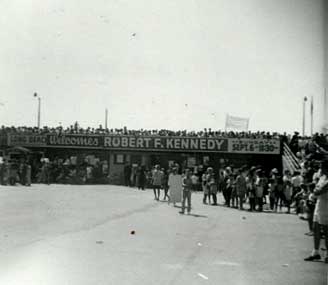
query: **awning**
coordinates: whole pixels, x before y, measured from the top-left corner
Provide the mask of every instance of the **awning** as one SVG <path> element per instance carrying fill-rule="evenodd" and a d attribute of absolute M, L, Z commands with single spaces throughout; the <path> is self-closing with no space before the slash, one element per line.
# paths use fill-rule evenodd
<path fill-rule="evenodd" d="M 15 146 L 6 150 L 7 152 L 9 151 L 13 151 L 25 153 L 31 153 L 32 151 L 24 147 L 19 146 Z"/>

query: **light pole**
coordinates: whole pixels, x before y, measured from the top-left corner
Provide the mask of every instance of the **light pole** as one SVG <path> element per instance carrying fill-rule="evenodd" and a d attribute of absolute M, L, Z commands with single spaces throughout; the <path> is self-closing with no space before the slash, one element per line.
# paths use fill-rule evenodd
<path fill-rule="evenodd" d="M 105 130 L 107 130 L 108 126 L 108 110 L 106 107 L 105 112 Z"/>
<path fill-rule="evenodd" d="M 38 129 L 40 129 L 40 125 L 41 111 L 41 98 L 35 91 L 34 96 L 35 97 L 38 99 L 38 110 L 37 121 L 37 125 Z"/>
<path fill-rule="evenodd" d="M 303 99 L 303 115 L 302 130 L 302 135 L 304 138 L 305 134 L 305 108 L 307 100 L 307 99 L 306 95 Z"/>

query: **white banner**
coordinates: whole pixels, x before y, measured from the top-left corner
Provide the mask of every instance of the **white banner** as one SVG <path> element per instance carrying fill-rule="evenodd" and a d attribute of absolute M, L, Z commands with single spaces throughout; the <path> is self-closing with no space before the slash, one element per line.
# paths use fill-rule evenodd
<path fill-rule="evenodd" d="M 252 154 L 250 153 L 257 154 L 280 154 L 280 140 L 278 139 L 257 139 L 235 138 L 237 139 L 232 138 L 230 140 L 229 138 L 228 151 L 230 153 L 235 153 Z"/>
<path fill-rule="evenodd" d="M 227 114 L 226 118 L 226 122 L 225 129 L 228 130 L 247 131 L 248 131 L 249 123 L 249 118 L 245 118 L 233 116 Z"/>

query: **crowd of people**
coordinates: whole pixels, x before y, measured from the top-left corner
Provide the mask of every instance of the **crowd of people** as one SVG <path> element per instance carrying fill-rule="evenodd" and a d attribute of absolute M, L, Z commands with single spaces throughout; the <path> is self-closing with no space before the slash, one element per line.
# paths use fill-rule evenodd
<path fill-rule="evenodd" d="M 90 163 L 87 159 L 81 163 L 77 163 L 75 157 L 70 157 L 65 159 L 59 158 L 54 158 L 52 161 L 47 158 L 43 158 L 39 161 L 37 160 L 29 161 L 25 159 L 18 160 L 17 158 L 10 161 L 3 159 L 0 163 L 0 185 L 14 185 L 18 183 L 22 185 L 29 186 L 33 183 L 54 184 L 54 183 L 65 184 L 109 184 L 109 169 L 107 161 L 96 160 L 94 163 Z"/>
<path fill-rule="evenodd" d="M 174 164 L 166 171 L 158 165 L 154 166 L 151 172 L 150 182 L 152 186 L 155 200 L 159 202 L 162 190 L 162 198 L 175 205 L 181 203 L 181 214 L 190 213 L 192 192 L 201 189 L 203 193 L 202 203 L 209 205 L 218 205 L 217 193 L 221 192 L 225 206 L 241 210 L 256 211 L 260 212 L 264 211 L 294 213 L 308 222 L 309 231 L 305 234 L 314 237 L 314 248 L 310 256 L 304 259 L 310 261 L 321 259 L 319 252 L 320 239 L 324 238 L 328 250 L 328 160 L 322 159 L 319 163 L 302 164 L 302 171 L 296 171 L 292 174 L 288 169 L 281 173 L 275 168 L 268 173 L 262 170 L 260 166 L 249 167 L 245 166 L 237 169 L 228 166 L 215 173 L 212 167 L 208 167 L 204 172 L 197 168 L 192 169 L 188 168 L 181 172 L 178 164 Z M 328 252 L 324 261 L 328 264 Z"/>
<path fill-rule="evenodd" d="M 22 126 L 18 127 L 14 127 L 2 126 L 0 129 L 0 135 L 15 134 L 38 134 L 42 135 L 51 134 L 66 135 L 70 134 L 93 135 L 122 135 L 145 136 L 173 136 L 204 137 L 235 138 L 269 139 L 275 138 L 276 139 L 283 139 L 287 141 L 291 141 L 291 137 L 285 133 L 281 134 L 277 132 L 271 132 L 259 131 L 255 132 L 249 131 L 245 131 L 237 132 L 231 131 L 213 130 L 210 128 L 197 131 L 178 130 L 158 129 L 149 130 L 143 129 L 133 130 L 126 127 L 120 128 L 104 128 L 101 124 L 96 128 L 81 128 L 77 121 L 73 125 L 64 128 L 63 126 L 51 127 L 45 126 L 42 128 Z"/>
<path fill-rule="evenodd" d="M 153 188 L 155 200 L 159 200 L 161 191 L 163 189 L 163 200 L 167 199 L 174 203 L 181 202 L 180 200 L 172 197 L 183 197 L 183 190 L 182 181 L 184 177 L 190 175 L 190 191 L 203 191 L 203 204 L 218 205 L 217 193 L 221 193 L 223 197 L 225 206 L 245 210 L 245 202 L 247 201 L 249 205 L 248 211 L 263 211 L 263 205 L 266 204 L 269 211 L 277 212 L 286 211 L 286 213 L 291 213 L 291 207 L 295 208 L 295 213 L 301 216 L 307 211 L 306 205 L 310 202 L 310 195 L 313 191 L 315 185 L 309 177 L 309 173 L 306 174 L 295 171 L 292 175 L 287 169 L 282 176 L 275 167 L 268 175 L 260 166 L 234 168 L 229 166 L 215 173 L 213 168 L 209 167 L 204 171 L 202 167 L 196 167 L 191 169 L 187 168 L 180 174 L 180 168 L 177 163 L 166 170 L 156 164 L 148 174 L 142 170 L 138 171 L 136 187 L 144 190 L 146 182 L 149 187 Z M 318 177 L 319 168 L 315 168 L 312 175 Z M 172 178 L 178 175 L 176 182 L 172 183 Z"/>
<path fill-rule="evenodd" d="M 0 136 L 5 136 L 9 134 L 75 134 L 154 136 L 228 137 L 233 138 L 276 138 L 287 144 L 299 163 L 301 169 L 294 171 L 285 170 L 282 174 L 276 168 L 267 173 L 261 166 L 257 166 L 236 168 L 229 166 L 219 169 L 196 167 L 192 169 L 182 169 L 176 163 L 165 169 L 156 164 L 151 170 L 139 165 L 131 171 L 128 165 L 124 172 L 125 185 L 134 186 L 141 190 L 152 187 L 154 194 L 154 199 L 158 202 L 163 191 L 163 199 L 174 205 L 181 203 L 181 214 L 191 211 L 192 191 L 203 191 L 202 203 L 209 205 L 218 205 L 217 194 L 221 192 L 225 206 L 242 210 L 262 212 L 264 210 L 275 212 L 295 213 L 301 218 L 308 221 L 308 230 L 306 234 L 314 237 L 314 248 L 310 256 L 304 259 L 308 261 L 322 259 L 319 251 L 320 239 L 324 237 L 328 249 L 328 136 L 323 134 L 316 134 L 310 137 L 301 137 L 297 131 L 292 136 L 285 134 L 262 132 L 228 132 L 205 129 L 201 131 L 142 130 L 130 130 L 125 127 L 121 129 L 104 129 L 101 125 L 97 128 L 81 128 L 77 122 L 68 128 L 58 127 L 53 128 L 9 127 L 1 126 L 0 131 Z M 1 161 L 0 166 L 0 184 L 15 184 L 18 180 L 21 184 L 29 186 L 32 182 L 49 184 L 54 183 L 80 184 L 91 183 L 109 183 L 109 171 L 108 162 L 101 161 L 91 164 L 86 161 L 78 164 L 73 162 L 69 159 L 55 159 L 51 161 L 44 159 L 34 165 L 24 161 Z M 324 261 L 328 263 L 328 254 Z"/>

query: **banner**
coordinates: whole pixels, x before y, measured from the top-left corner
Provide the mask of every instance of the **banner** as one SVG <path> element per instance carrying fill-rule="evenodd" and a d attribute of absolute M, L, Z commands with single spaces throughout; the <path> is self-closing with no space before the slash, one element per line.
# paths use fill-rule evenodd
<path fill-rule="evenodd" d="M 228 153 L 261 154 L 280 154 L 280 139 L 250 139 L 202 137 L 172 137 L 150 136 L 136 136 L 114 135 L 84 135 L 72 134 L 62 135 L 50 134 L 46 136 L 34 134 L 36 135 L 10 135 L 8 141 L 10 146 L 40 147 L 63 148 L 75 148 L 113 150 L 142 151 L 185 152 L 205 152 Z"/>
<path fill-rule="evenodd" d="M 228 152 L 234 153 L 255 154 L 280 154 L 280 140 L 276 139 L 229 139 L 229 143 Z"/>
<path fill-rule="evenodd" d="M 104 148 L 115 149 L 154 150 L 161 151 L 205 151 L 226 152 L 228 149 L 228 140 L 224 138 L 225 139 L 215 138 L 198 138 L 176 137 L 153 137 L 141 136 L 137 137 L 131 136 L 104 136 Z"/>
<path fill-rule="evenodd" d="M 45 135 L 29 134 L 9 134 L 8 137 L 8 146 L 28 146 L 35 147 L 42 146 L 46 146 L 46 137 Z"/>
<path fill-rule="evenodd" d="M 249 126 L 249 118 L 244 118 L 232 116 L 231 117 L 228 113 L 226 117 L 226 122 L 225 129 L 228 130 L 247 131 Z"/>
<path fill-rule="evenodd" d="M 52 146 L 74 147 L 78 147 L 97 148 L 102 147 L 103 137 L 99 136 L 91 135 L 75 135 L 71 134 L 73 135 L 48 135 L 47 140 L 47 145 Z"/>

